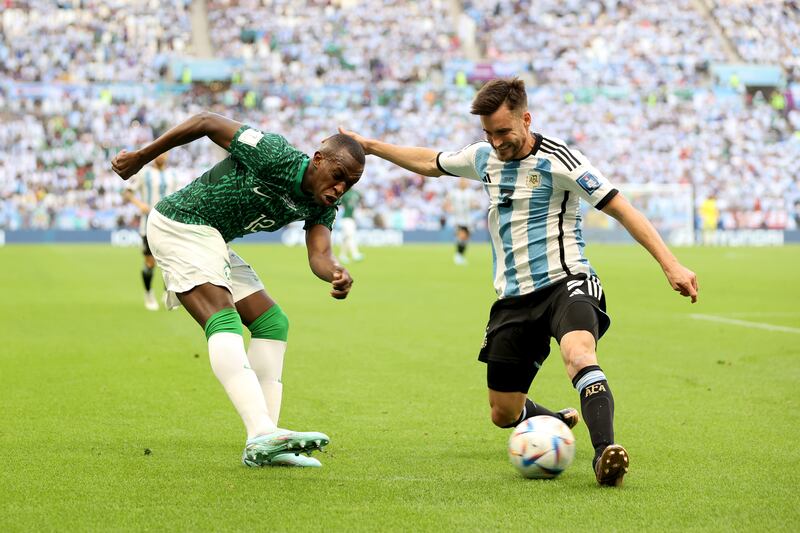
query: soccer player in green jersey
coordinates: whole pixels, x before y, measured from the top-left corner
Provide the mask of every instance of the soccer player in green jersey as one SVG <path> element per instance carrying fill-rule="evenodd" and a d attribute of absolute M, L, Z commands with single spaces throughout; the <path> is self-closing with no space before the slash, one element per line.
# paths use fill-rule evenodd
<path fill-rule="evenodd" d="M 343 209 L 340 223 L 342 235 L 339 257 L 342 263 L 348 263 L 351 259 L 355 261 L 359 261 L 363 260 L 363 256 L 360 252 L 358 247 L 357 226 L 355 219 L 355 210 L 360 203 L 361 195 L 356 189 L 351 189 L 342 198 L 341 205 Z"/>
<path fill-rule="evenodd" d="M 309 264 L 314 275 L 331 284 L 331 297 L 345 299 L 354 281 L 332 254 L 331 231 L 340 197 L 360 179 L 366 158 L 359 143 L 340 133 L 327 138 L 311 158 L 294 148 L 281 135 L 266 133 L 213 113 L 202 112 L 176 126 L 136 152 L 121 151 L 112 161 L 112 169 L 125 180 L 134 175 L 146 164 L 172 148 L 206 136 L 231 154 L 183 189 L 160 200 L 148 217 L 147 235 L 151 251 L 163 273 L 169 309 L 182 305 L 205 330 L 212 369 L 244 422 L 248 436 L 242 460 L 246 466 L 320 466 L 319 460 L 305 455 L 328 444 L 328 436 L 318 432 L 295 432 L 277 427 L 282 395 L 281 373 L 288 334 L 288 319 L 277 303 L 270 298 L 256 272 L 227 245 L 231 240 L 256 231 L 275 231 L 293 221 L 304 220 Z M 246 352 L 242 336 L 242 323 L 250 329 L 252 340 Z"/>

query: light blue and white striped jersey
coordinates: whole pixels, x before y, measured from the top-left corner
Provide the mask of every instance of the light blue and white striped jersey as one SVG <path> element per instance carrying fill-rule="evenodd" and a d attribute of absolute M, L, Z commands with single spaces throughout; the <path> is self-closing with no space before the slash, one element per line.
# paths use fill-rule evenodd
<path fill-rule="evenodd" d="M 132 177 L 126 183 L 126 189 L 132 191 L 135 196 L 152 208 L 156 204 L 164 197 L 175 192 L 184 185 L 179 178 L 178 173 L 169 168 L 162 171 L 153 166 L 148 166 Z M 141 216 L 140 223 L 140 234 L 145 236 L 146 230 L 147 216 Z"/>
<path fill-rule="evenodd" d="M 533 134 L 535 142 L 530 154 L 520 160 L 500 161 L 490 143 L 484 141 L 475 143 L 455 152 L 442 152 L 436 157 L 439 170 L 447 174 L 482 181 L 490 200 L 488 212 L 488 229 L 492 240 L 495 289 L 499 298 L 524 295 L 543 288 L 570 275 L 581 273 L 594 274 L 593 269 L 583 254 L 584 242 L 582 238 L 579 198 L 583 198 L 597 209 L 604 207 L 619 191 L 578 151 L 569 148 L 559 139 Z"/>
<path fill-rule="evenodd" d="M 476 214 L 476 208 L 479 204 L 479 192 L 471 187 L 469 188 L 454 188 L 448 192 L 447 197 L 453 225 L 471 228 L 473 224 L 473 214 Z"/>

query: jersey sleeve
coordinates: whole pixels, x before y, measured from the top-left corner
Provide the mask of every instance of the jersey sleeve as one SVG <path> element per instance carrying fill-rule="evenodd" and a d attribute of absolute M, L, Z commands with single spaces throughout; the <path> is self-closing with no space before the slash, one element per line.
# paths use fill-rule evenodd
<path fill-rule="evenodd" d="M 458 151 L 452 152 L 440 152 L 437 156 L 436 162 L 439 170 L 445 174 L 452 176 L 457 176 L 475 180 L 480 180 L 485 171 L 486 161 L 491 150 L 487 142 L 476 142 Z"/>
<path fill-rule="evenodd" d="M 595 168 L 581 152 L 576 150 L 569 150 L 568 154 L 572 157 L 566 161 L 573 163 L 553 172 L 554 181 L 563 189 L 575 193 L 597 209 L 602 209 L 619 191 L 599 170 Z"/>
<path fill-rule="evenodd" d="M 324 225 L 330 230 L 332 230 L 336 214 L 336 207 L 330 207 L 319 213 L 306 218 L 303 229 L 307 230 L 312 226 L 318 224 Z"/>
<path fill-rule="evenodd" d="M 232 158 L 242 164 L 249 170 L 257 174 L 270 172 L 277 163 L 281 160 L 281 156 L 289 147 L 288 143 L 285 138 L 277 134 L 263 132 L 246 125 L 244 125 L 235 133 L 230 145 L 229 150 Z"/>

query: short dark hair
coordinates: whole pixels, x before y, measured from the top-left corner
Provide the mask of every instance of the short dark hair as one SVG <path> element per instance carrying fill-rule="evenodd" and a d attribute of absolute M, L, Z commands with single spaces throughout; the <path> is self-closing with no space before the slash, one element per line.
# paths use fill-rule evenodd
<path fill-rule="evenodd" d="M 478 92 L 473 100 L 471 108 L 471 113 L 476 115 L 485 116 L 491 115 L 495 112 L 505 103 L 510 111 L 527 110 L 527 96 L 524 82 L 520 79 L 516 77 L 512 79 L 497 79 L 487 82 Z"/>
<path fill-rule="evenodd" d="M 325 139 L 321 148 L 323 154 L 335 156 L 337 153 L 344 152 L 348 153 L 357 163 L 363 166 L 365 163 L 365 154 L 362 145 L 351 137 L 344 134 L 338 133 Z"/>

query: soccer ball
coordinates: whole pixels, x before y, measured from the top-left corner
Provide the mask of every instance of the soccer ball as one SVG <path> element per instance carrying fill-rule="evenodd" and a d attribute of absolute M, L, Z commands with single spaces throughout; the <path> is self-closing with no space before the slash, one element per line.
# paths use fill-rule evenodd
<path fill-rule="evenodd" d="M 572 463 L 575 453 L 575 439 L 570 429 L 559 419 L 549 416 L 536 416 L 525 420 L 516 427 L 509 439 L 508 452 L 510 460 L 515 467 L 524 477 L 534 479 L 548 479 L 556 477 Z"/>

